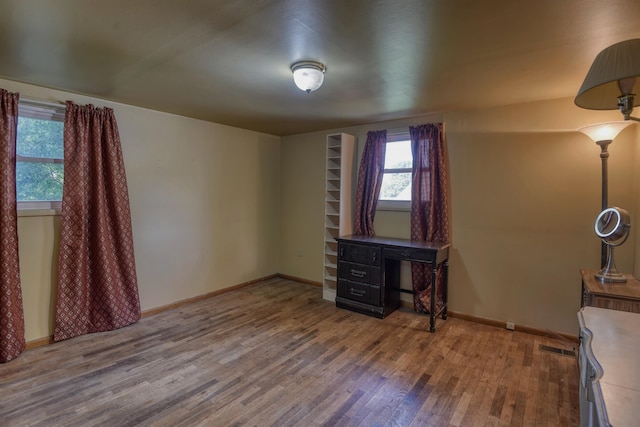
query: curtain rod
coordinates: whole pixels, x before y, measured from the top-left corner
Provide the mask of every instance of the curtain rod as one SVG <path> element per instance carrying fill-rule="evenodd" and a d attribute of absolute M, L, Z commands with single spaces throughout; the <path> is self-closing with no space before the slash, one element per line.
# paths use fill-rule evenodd
<path fill-rule="evenodd" d="M 66 110 L 66 101 L 55 101 L 24 97 L 20 97 L 19 102 L 28 105 L 35 107 L 41 107 L 60 110 Z M 102 104 L 103 103 L 95 103 L 91 102 L 85 105 L 91 105 L 97 108 L 113 108 Z M 111 101 L 104 100 L 100 100 L 107 103 Z"/>
<path fill-rule="evenodd" d="M 19 102 L 22 103 L 34 106 L 39 106 L 59 109 L 60 108 L 66 108 L 66 103 L 62 101 L 53 101 L 43 100 L 31 98 L 26 98 L 20 97 Z"/>
<path fill-rule="evenodd" d="M 405 126 L 407 127 L 398 127 L 390 129 L 387 130 L 387 134 L 391 134 L 391 135 L 395 134 L 399 134 L 408 133 L 409 131 L 409 125 Z"/>
<path fill-rule="evenodd" d="M 411 126 L 419 126 L 416 124 L 408 124 L 402 127 L 397 127 L 389 129 L 387 129 L 387 134 L 399 134 L 408 133 Z M 441 121 L 436 123 L 442 123 L 443 127 L 445 126 L 445 122 Z"/>

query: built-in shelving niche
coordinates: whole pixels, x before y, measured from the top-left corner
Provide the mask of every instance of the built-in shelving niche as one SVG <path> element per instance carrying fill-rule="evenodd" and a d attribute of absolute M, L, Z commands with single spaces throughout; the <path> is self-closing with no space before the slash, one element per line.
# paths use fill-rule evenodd
<path fill-rule="evenodd" d="M 325 209 L 324 257 L 323 278 L 323 298 L 334 302 L 336 294 L 337 270 L 337 243 L 335 238 L 353 234 L 353 217 L 352 194 L 356 149 L 356 139 L 353 135 L 340 133 L 327 135 L 326 148 L 326 186 Z"/>

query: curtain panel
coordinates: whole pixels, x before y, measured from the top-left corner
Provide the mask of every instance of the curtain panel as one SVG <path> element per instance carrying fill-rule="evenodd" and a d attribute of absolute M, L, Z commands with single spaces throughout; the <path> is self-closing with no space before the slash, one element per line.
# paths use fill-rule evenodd
<path fill-rule="evenodd" d="M 375 236 L 374 223 L 376 208 L 383 180 L 386 146 L 387 130 L 368 131 L 367 138 L 359 168 L 356 195 L 354 226 L 354 235 Z"/>
<path fill-rule="evenodd" d="M 22 294 L 20 280 L 17 226 L 16 162 L 16 143 L 19 94 L 0 89 L 0 362 L 7 362 L 13 359 L 23 352 L 26 346 Z"/>
<path fill-rule="evenodd" d="M 410 127 L 410 134 L 413 158 L 411 217 L 411 239 L 421 241 L 435 241 L 450 242 L 449 211 L 448 153 L 444 135 L 444 125 L 440 123 Z M 428 312 L 431 296 L 431 265 L 413 262 L 411 266 L 414 295 L 414 310 L 420 312 Z M 438 310 L 442 307 L 442 284 L 438 283 L 436 290 L 436 306 Z M 438 277 L 439 282 L 444 277 L 440 271 Z"/>
<path fill-rule="evenodd" d="M 54 336 L 55 342 L 83 334 L 117 329 L 138 321 L 141 315 L 135 266 L 133 240 L 127 184 L 119 134 L 113 110 L 109 108 L 96 108 L 92 105 L 79 106 L 67 100 L 64 128 L 64 178 L 61 223 L 61 240 L 59 258 L 59 278 Z"/>

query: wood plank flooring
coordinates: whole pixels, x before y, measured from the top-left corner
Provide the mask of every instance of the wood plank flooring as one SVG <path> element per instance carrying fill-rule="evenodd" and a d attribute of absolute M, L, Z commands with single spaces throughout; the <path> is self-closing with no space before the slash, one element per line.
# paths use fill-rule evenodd
<path fill-rule="evenodd" d="M 322 300 L 320 288 L 276 278 L 142 319 L 139 323 L 117 331 L 89 335 L 27 351 L 10 363 L 0 364 L 0 426 L 441 426 L 573 426 L 579 424 L 577 358 L 540 349 L 540 345 L 574 351 L 573 343 L 516 332 L 457 319 L 438 320 L 436 334 L 428 333 L 428 317 L 402 309 L 382 320 L 336 308 L 333 303 Z"/>

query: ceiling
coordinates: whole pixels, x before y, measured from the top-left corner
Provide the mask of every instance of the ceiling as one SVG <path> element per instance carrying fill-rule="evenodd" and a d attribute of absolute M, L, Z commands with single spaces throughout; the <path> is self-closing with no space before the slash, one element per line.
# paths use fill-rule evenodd
<path fill-rule="evenodd" d="M 277 135 L 289 135 L 433 113 L 575 96 L 596 53 L 615 42 L 640 37 L 640 1 L 632 0 L 235 0 L 0 0 L 0 77 Z M 289 65 L 300 60 L 318 60 L 327 66 L 324 86 L 308 95 L 294 86 Z"/>

